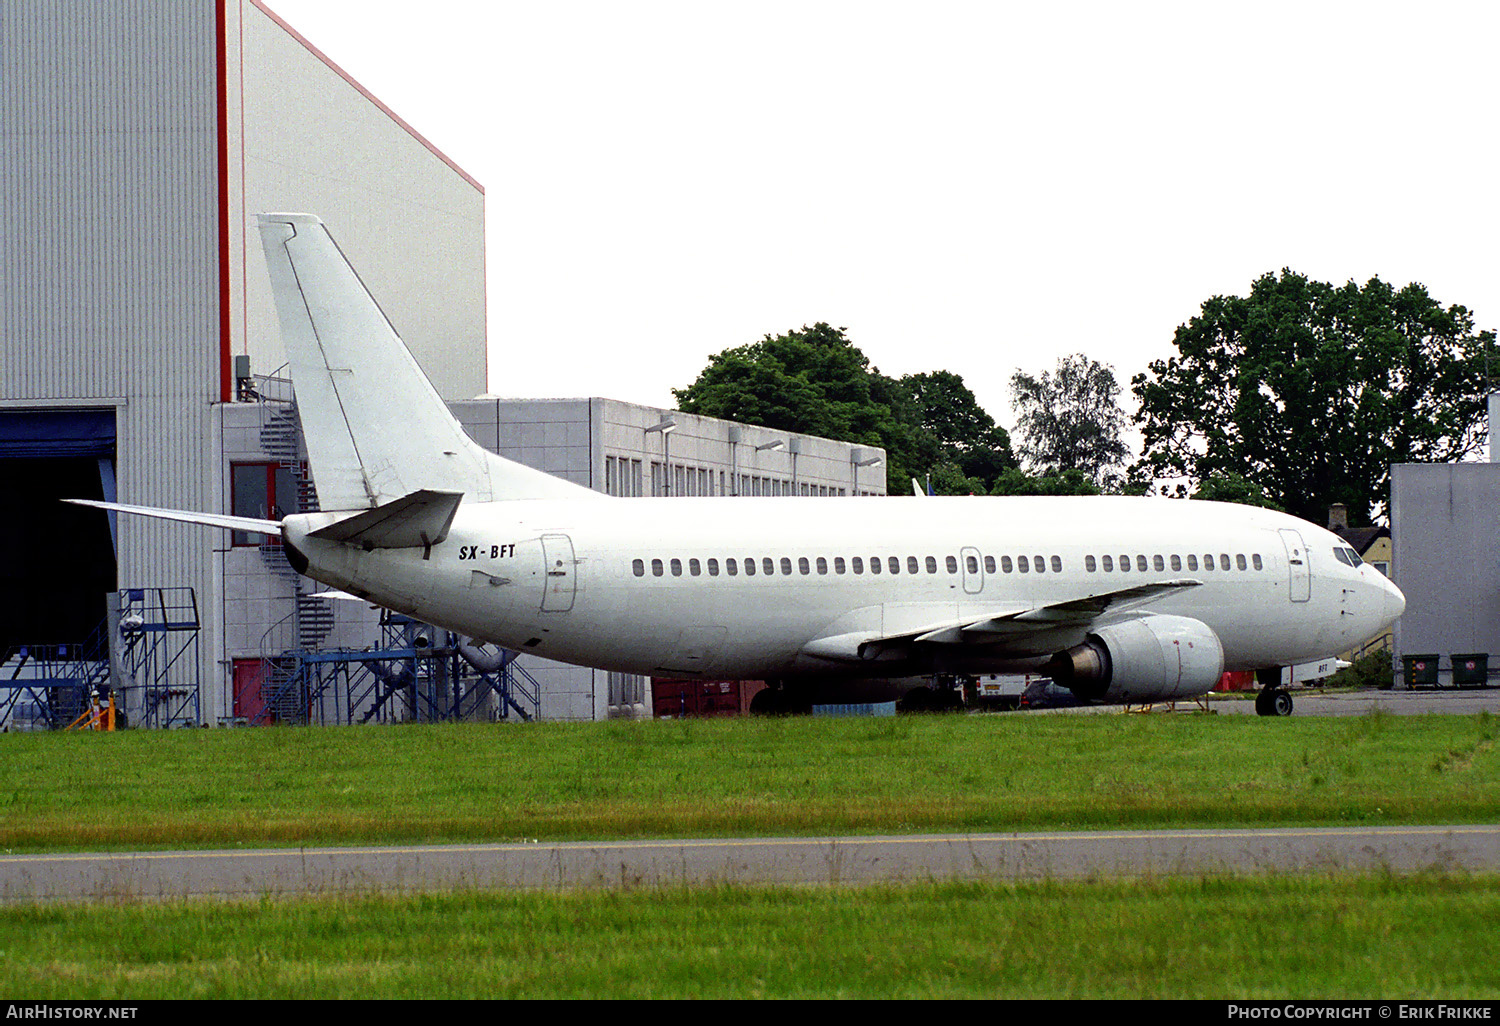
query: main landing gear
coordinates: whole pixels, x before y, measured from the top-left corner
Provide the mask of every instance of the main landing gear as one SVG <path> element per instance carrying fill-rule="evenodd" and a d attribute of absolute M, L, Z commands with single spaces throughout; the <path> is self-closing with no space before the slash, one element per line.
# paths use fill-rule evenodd
<path fill-rule="evenodd" d="M 1262 689 L 1257 695 L 1255 701 L 1256 714 L 1263 716 L 1288 716 L 1292 714 L 1293 708 L 1293 701 L 1291 696 L 1284 688 L 1277 687 Z"/>
<path fill-rule="evenodd" d="M 1283 670 L 1275 667 L 1256 670 L 1256 677 L 1261 689 L 1255 700 L 1255 709 L 1259 716 L 1290 716 L 1293 710 L 1293 703 L 1290 693 L 1282 686 Z"/>

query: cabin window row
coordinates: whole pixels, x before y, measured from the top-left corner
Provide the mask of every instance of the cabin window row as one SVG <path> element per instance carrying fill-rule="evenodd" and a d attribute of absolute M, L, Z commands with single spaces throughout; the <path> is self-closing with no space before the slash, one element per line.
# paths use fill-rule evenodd
<path fill-rule="evenodd" d="M 881 574 L 939 574 L 939 557 L 894 556 L 848 557 L 801 557 L 784 557 L 705 558 L 654 558 L 649 561 L 651 576 L 734 576 L 808 575 Z M 1262 555 L 1227 554 L 1197 556 L 1124 554 L 1117 557 L 1085 555 L 1085 569 L 1089 572 L 1161 572 L 1204 571 L 1263 570 Z M 1065 567 L 1059 555 L 982 556 L 967 554 L 963 557 L 964 569 L 968 574 L 979 574 L 982 558 L 984 573 L 1061 573 Z M 950 555 L 943 557 L 940 569 L 950 575 L 959 573 L 960 558 Z M 631 562 L 634 576 L 645 577 L 648 561 L 638 557 Z"/>
<path fill-rule="evenodd" d="M 1117 556 L 1103 555 L 1097 558 L 1093 555 L 1085 556 L 1085 569 L 1089 572 L 1130 572 L 1133 567 L 1136 572 L 1165 572 L 1169 567 L 1172 572 L 1196 572 L 1200 570 L 1200 557 L 1196 554 L 1163 556 L 1158 554 L 1149 557 L 1139 554 L 1126 554 Z M 1218 554 L 1204 553 L 1201 558 L 1201 569 L 1205 571 L 1227 571 L 1233 569 L 1244 571 L 1252 568 L 1257 571 L 1263 570 L 1264 564 L 1261 554 L 1252 554 L 1248 557 L 1244 554 Z"/>
<path fill-rule="evenodd" d="M 776 575 L 838 575 L 925 574 L 934 575 L 942 572 L 952 575 L 960 573 L 960 558 L 951 554 L 940 559 L 931 555 L 923 557 L 910 556 L 832 557 L 746 557 L 742 560 L 733 557 L 700 559 L 654 558 L 650 560 L 651 576 L 701 576 Z M 1062 573 L 1063 569 L 1062 557 L 1039 555 L 1032 556 L 1003 557 L 983 556 L 982 560 L 985 573 L 1044 572 Z M 963 558 L 963 569 L 970 574 L 980 573 L 981 556 L 966 554 Z M 632 573 L 638 577 L 646 576 L 647 560 L 638 558 L 632 561 Z"/>

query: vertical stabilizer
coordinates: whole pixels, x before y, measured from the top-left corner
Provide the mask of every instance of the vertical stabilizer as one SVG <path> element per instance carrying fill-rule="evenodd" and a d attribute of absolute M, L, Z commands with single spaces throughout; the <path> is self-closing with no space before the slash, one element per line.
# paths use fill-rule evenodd
<path fill-rule="evenodd" d="M 375 507 L 422 490 L 462 492 L 469 501 L 598 497 L 597 493 L 494 455 L 470 440 L 421 370 L 318 217 L 299 213 L 260 214 L 259 226 L 314 480 L 324 510 L 357 510 Z"/>

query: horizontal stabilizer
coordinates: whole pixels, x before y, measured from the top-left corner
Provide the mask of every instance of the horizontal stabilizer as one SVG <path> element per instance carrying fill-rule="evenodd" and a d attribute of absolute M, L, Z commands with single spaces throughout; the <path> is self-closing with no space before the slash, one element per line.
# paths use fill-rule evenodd
<path fill-rule="evenodd" d="M 281 522 L 247 517 L 129 505 L 95 500 L 65 499 L 68 503 L 118 512 L 178 521 L 275 537 L 283 535 Z"/>
<path fill-rule="evenodd" d="M 423 489 L 311 532 L 312 537 L 358 545 L 364 549 L 417 547 L 438 544 L 446 538 L 464 493 Z"/>

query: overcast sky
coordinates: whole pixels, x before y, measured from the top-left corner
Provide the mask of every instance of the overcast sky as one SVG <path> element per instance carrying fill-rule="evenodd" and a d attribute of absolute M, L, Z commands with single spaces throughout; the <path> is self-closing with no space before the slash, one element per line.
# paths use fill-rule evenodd
<path fill-rule="evenodd" d="M 885 374 L 954 370 L 1002 424 L 1013 424 L 1007 381 L 1017 367 L 1038 373 L 1075 351 L 1113 365 L 1123 386 L 1151 360 L 1170 356 L 1172 332 L 1214 294 L 1245 294 L 1256 275 L 1286 267 L 1325 281 L 1422 282 L 1439 302 L 1469 306 L 1483 329 L 1500 327 L 1495 150 L 1499 6 L 1479 3 L 1100 3 L 574 0 L 267 0 L 270 7 L 486 187 L 491 391 L 514 396 L 602 396 L 672 407 L 670 388 L 691 383 L 712 353 L 821 320 L 840 326 Z"/>

